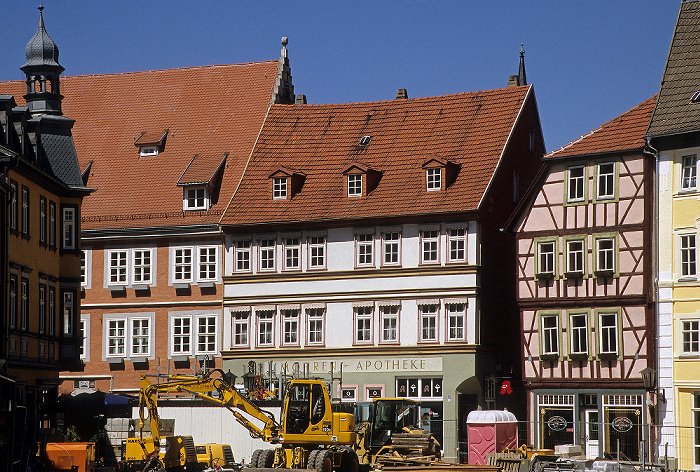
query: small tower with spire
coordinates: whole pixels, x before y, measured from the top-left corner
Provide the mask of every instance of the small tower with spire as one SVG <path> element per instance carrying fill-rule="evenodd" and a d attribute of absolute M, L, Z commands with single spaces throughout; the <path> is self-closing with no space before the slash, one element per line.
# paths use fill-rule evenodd
<path fill-rule="evenodd" d="M 525 69 L 523 44 L 521 44 L 520 57 L 519 70 L 517 75 L 513 75 L 509 76 L 508 86 L 518 86 L 527 85 Z"/>
<path fill-rule="evenodd" d="M 27 93 L 24 97 L 30 112 L 34 116 L 41 114 L 62 115 L 61 106 L 61 101 L 63 97 L 60 93 L 60 85 L 59 76 L 65 69 L 58 63 L 59 51 L 57 46 L 47 33 L 44 25 L 43 14 L 44 8 L 41 4 L 38 8 L 40 12 L 39 24 L 36 33 L 28 42 L 25 49 L 26 62 L 20 69 L 26 74 Z"/>

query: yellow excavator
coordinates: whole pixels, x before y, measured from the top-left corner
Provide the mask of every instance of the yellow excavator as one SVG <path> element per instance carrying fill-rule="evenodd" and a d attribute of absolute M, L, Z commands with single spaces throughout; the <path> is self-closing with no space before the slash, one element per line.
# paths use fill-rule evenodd
<path fill-rule="evenodd" d="M 205 374 L 194 376 L 169 376 L 165 382 L 154 384 L 143 374 L 140 381 L 140 430 L 144 425 L 144 410 L 148 411 L 153 438 L 131 438 L 141 450 L 148 452 L 144 472 L 168 467 L 164 460 L 166 455 L 154 453 L 156 444 L 162 445 L 162 439 L 158 432 L 158 394 L 162 392 L 188 393 L 214 404 L 228 409 L 237 421 L 248 430 L 251 436 L 279 446 L 274 449 L 257 449 L 252 455 L 249 464 L 254 468 L 316 469 L 320 472 L 357 472 L 359 462 L 354 448 L 357 436 L 353 414 L 333 411 L 328 390 L 322 380 L 294 379 L 288 383 L 283 401 L 281 423 L 276 422 L 273 414 L 259 407 L 224 380 L 226 374 L 216 369 Z M 185 452 L 181 450 L 179 455 L 184 456 Z M 212 376 L 218 372 L 220 377 Z"/>

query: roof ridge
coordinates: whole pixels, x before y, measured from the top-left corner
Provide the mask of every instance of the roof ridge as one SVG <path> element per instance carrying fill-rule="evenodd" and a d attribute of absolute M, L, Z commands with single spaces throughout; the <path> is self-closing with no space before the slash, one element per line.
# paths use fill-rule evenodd
<path fill-rule="evenodd" d="M 654 94 L 653 96 L 639 103 L 626 111 L 602 124 L 598 127 L 583 135 L 576 139 L 545 155 L 544 158 L 551 157 L 571 147 L 594 134 L 618 122 L 622 121 L 624 117 L 634 112 L 652 100 L 655 100 L 658 94 Z"/>

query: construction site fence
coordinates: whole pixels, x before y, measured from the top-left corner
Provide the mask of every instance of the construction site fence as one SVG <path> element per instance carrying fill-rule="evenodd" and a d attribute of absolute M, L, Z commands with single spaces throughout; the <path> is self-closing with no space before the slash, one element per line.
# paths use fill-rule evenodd
<path fill-rule="evenodd" d="M 539 449 L 552 449 L 560 458 L 581 459 L 588 461 L 614 461 L 634 466 L 637 469 L 650 469 L 668 471 L 700 471 L 700 427 L 670 426 L 658 426 L 647 424 L 630 424 L 630 422 L 604 423 L 569 422 L 557 424 L 550 422 L 528 422 L 518 421 L 517 426 L 517 446 L 527 445 Z M 467 464 L 469 460 L 469 428 L 466 428 L 466 434 L 461 437 L 458 446 L 459 461 Z M 500 439 L 498 431 L 494 435 L 495 445 L 498 449 Z"/>

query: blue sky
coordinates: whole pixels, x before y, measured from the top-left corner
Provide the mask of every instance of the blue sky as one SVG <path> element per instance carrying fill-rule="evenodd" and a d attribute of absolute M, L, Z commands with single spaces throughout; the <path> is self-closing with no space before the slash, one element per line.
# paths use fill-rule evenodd
<path fill-rule="evenodd" d="M 288 47 L 295 91 L 306 95 L 309 103 L 338 103 L 394 99 L 397 88 L 406 88 L 410 98 L 505 87 L 509 75 L 517 73 L 520 45 L 524 44 L 528 83 L 534 84 L 547 151 L 556 149 L 657 93 L 681 1 L 589 0 L 584 2 L 491 0 L 485 1 L 408 0 L 402 1 L 241 1 L 43 0 L 46 29 L 59 48 L 64 75 L 94 74 L 267 60 L 279 58 L 281 36 L 289 36 Z M 0 80 L 23 79 L 24 48 L 38 24 L 38 0 L 3 0 L 0 22 Z"/>

